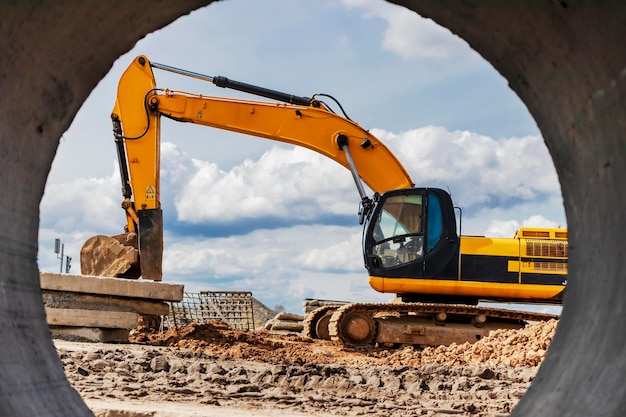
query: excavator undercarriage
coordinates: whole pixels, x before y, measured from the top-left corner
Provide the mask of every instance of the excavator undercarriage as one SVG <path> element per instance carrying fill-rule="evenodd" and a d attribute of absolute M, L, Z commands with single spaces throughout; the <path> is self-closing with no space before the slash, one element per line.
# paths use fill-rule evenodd
<path fill-rule="evenodd" d="M 331 340 L 343 346 L 354 348 L 369 348 L 380 346 L 388 348 L 409 345 L 432 346 L 467 343 L 472 343 L 486 336 L 493 330 L 523 328 L 529 322 L 558 320 L 558 315 L 464 305 L 413 303 L 351 303 L 340 306 L 323 306 L 309 313 L 304 322 L 304 333 L 307 337 Z"/>

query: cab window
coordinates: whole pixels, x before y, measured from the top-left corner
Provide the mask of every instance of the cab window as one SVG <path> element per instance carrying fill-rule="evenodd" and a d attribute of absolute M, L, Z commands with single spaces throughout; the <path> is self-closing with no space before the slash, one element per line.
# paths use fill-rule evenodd
<path fill-rule="evenodd" d="M 408 263 L 419 259 L 423 254 L 423 207 L 422 194 L 403 195 L 391 196 L 384 201 L 382 209 L 375 222 L 373 230 L 373 237 L 376 244 L 372 247 L 372 254 L 380 258 L 383 267 L 392 267 Z"/>
<path fill-rule="evenodd" d="M 427 236 L 426 247 L 426 251 L 429 252 L 433 250 L 441 238 L 443 230 L 443 219 L 441 203 L 439 196 L 433 193 L 429 193 L 428 196 Z"/>

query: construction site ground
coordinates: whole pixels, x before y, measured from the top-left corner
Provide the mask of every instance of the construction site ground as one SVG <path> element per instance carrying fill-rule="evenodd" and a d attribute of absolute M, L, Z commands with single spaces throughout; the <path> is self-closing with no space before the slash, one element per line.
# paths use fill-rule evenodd
<path fill-rule="evenodd" d="M 523 330 L 493 331 L 490 336 L 472 344 L 421 348 L 407 347 L 396 350 L 357 351 L 340 347 L 329 341 L 312 340 L 299 335 L 236 330 L 218 322 L 167 330 L 162 334 L 140 327 L 131 332 L 131 344 L 109 344 L 54 340 L 70 382 L 98 417 L 249 416 L 486 416 L 507 416 L 531 383 L 551 341 L 557 321 L 532 324 Z"/>

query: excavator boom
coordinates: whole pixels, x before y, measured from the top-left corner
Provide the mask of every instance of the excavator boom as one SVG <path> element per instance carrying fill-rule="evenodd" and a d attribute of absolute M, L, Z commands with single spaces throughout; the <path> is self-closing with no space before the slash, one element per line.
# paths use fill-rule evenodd
<path fill-rule="evenodd" d="M 126 237 L 128 242 L 137 242 L 141 274 L 144 279 L 161 280 L 162 239 L 163 229 L 160 201 L 160 125 L 162 116 L 181 122 L 197 124 L 250 135 L 304 147 L 324 155 L 351 170 L 358 186 L 361 180 L 375 192 L 414 186 L 411 178 L 400 162 L 382 142 L 364 128 L 347 118 L 336 114 L 318 100 L 283 93 L 219 77 L 204 76 L 160 64 L 153 64 L 144 56 L 139 56 L 132 62 L 119 81 L 116 101 L 112 116 L 122 182 L 123 204 L 127 216 Z M 159 68 L 211 81 L 218 86 L 247 92 L 286 102 L 269 102 L 209 96 L 157 88 L 152 68 Z M 85 267 L 84 273 L 101 276 L 105 270 L 95 261 L 103 259 L 104 251 L 94 254 L 92 241 L 90 246 L 81 252 L 81 268 Z M 117 247 L 118 238 L 109 242 L 113 246 Z M 97 242 L 105 247 L 104 236 Z M 362 199 L 366 199 L 364 191 L 359 187 Z M 115 274 L 123 276 L 126 270 Z"/>
<path fill-rule="evenodd" d="M 295 105 L 192 95 L 188 93 L 166 91 L 163 95 L 154 95 L 149 99 L 151 108 L 163 116 L 179 121 L 198 124 L 255 136 L 304 147 L 319 153 L 350 169 L 345 153 L 339 146 L 338 139 L 342 135 L 348 138 L 352 157 L 364 182 L 375 192 L 383 192 L 390 189 L 407 188 L 413 185 L 407 172 L 388 148 L 369 132 L 357 124 L 325 109 Z"/>

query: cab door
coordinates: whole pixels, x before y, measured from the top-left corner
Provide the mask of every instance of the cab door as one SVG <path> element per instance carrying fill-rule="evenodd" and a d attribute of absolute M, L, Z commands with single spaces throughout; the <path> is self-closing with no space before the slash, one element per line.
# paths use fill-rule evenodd
<path fill-rule="evenodd" d="M 424 270 L 423 274 L 424 278 L 445 279 L 456 279 L 458 275 L 459 238 L 456 229 L 456 221 L 453 204 L 449 194 L 441 189 L 432 188 L 425 191 L 426 202 L 424 228 L 425 241 L 424 252 Z"/>

